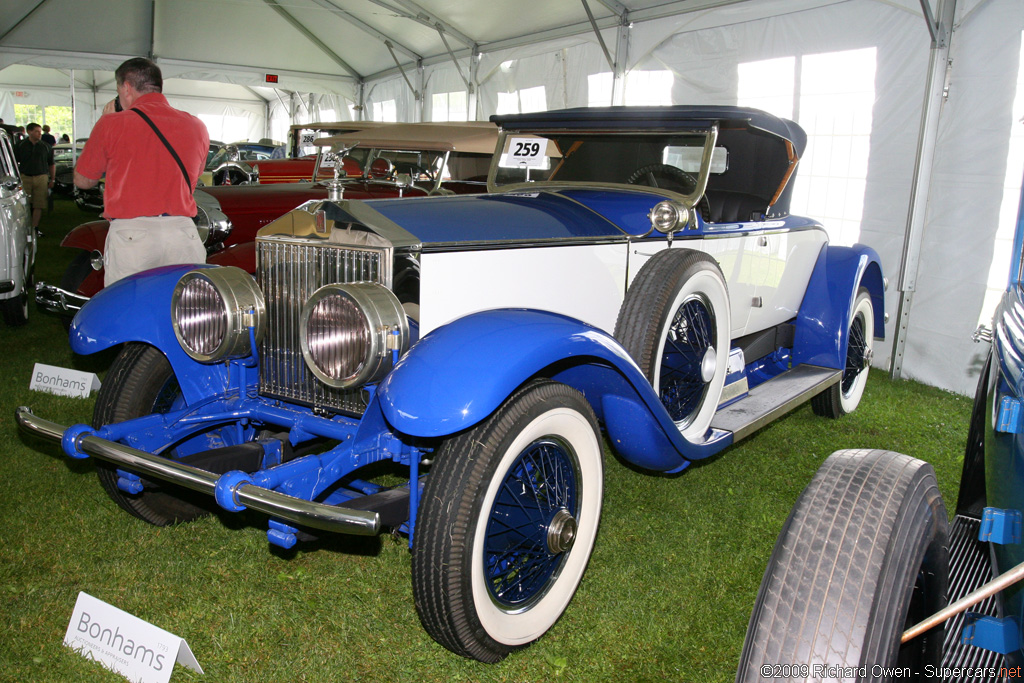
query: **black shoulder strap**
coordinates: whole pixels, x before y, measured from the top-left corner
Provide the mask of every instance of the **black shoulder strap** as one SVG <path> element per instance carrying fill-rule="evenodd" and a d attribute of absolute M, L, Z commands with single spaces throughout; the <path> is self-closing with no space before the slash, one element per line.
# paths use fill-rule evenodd
<path fill-rule="evenodd" d="M 131 110 L 139 115 L 153 130 L 160 140 L 171 154 L 178 166 L 181 172 L 187 187 L 192 191 L 192 184 L 182 161 L 179 156 L 162 133 L 151 119 L 142 110 L 132 108 Z"/>

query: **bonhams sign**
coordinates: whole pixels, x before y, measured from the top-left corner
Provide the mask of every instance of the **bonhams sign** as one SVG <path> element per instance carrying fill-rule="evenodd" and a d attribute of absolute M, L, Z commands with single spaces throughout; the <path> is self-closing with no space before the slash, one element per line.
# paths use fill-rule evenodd
<path fill-rule="evenodd" d="M 96 661 L 137 683 L 168 683 L 175 663 L 179 663 L 201 674 L 203 671 L 188 645 L 183 639 L 80 591 L 63 643 L 88 658 Z"/>
<path fill-rule="evenodd" d="M 29 390 L 41 391 L 66 396 L 87 398 L 92 391 L 99 389 L 100 381 L 95 373 L 90 373 L 38 363 L 34 364 Z"/>

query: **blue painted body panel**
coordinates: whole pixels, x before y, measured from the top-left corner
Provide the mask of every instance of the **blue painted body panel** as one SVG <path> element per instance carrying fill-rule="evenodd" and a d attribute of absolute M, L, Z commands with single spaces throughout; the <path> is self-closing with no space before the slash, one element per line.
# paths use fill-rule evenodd
<path fill-rule="evenodd" d="M 731 438 L 721 434 L 697 445 L 684 440 L 646 378 L 618 342 L 603 331 L 567 317 L 548 312 L 520 309 L 505 309 L 472 314 L 432 331 L 411 349 L 379 387 L 377 393 L 385 419 L 399 432 L 417 437 L 439 437 L 465 430 L 489 416 L 516 388 L 536 375 L 547 376 L 581 390 L 607 425 L 608 434 L 620 454 L 641 467 L 661 471 L 676 471 L 685 467 L 688 460 L 702 458 L 727 446 Z M 501 363 L 495 363 L 495 348 L 501 348 Z"/>
<path fill-rule="evenodd" d="M 366 202 L 386 217 L 413 233 L 424 244 L 492 241 L 501 242 L 527 242 L 563 240 L 573 238 L 626 238 L 625 233 L 612 222 L 596 213 L 583 210 L 579 204 L 556 193 L 542 192 L 538 193 L 511 193 L 503 194 L 373 200 Z M 647 194 L 648 210 L 660 199 L 656 196 Z"/>
<path fill-rule="evenodd" d="M 79 355 L 89 355 L 126 342 L 143 342 L 155 346 L 166 355 L 179 380 L 185 400 L 190 403 L 224 392 L 229 385 L 230 376 L 226 364 L 200 364 L 183 351 L 174 334 L 170 314 L 172 293 L 181 275 L 195 268 L 208 266 L 178 265 L 158 268 L 125 278 L 102 290 L 87 303 L 75 317 L 70 328 L 69 340 L 72 350 Z"/>
<path fill-rule="evenodd" d="M 884 285 L 879 257 L 870 247 L 857 244 L 850 247 L 825 245 L 819 255 L 797 317 L 793 354 L 793 364 L 808 364 L 838 369 L 842 369 L 845 365 L 849 321 L 859 288 L 864 286 L 870 292 L 875 313 L 874 337 L 884 339 Z"/>

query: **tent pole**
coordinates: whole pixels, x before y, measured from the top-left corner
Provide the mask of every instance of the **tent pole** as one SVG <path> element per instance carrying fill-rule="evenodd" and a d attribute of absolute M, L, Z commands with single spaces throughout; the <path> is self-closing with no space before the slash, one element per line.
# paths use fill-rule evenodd
<path fill-rule="evenodd" d="M 931 177 L 941 106 L 945 96 L 944 89 L 950 65 L 949 54 L 956 0 L 939 0 L 938 24 L 931 24 L 929 0 L 920 0 L 924 16 L 929 25 L 929 31 L 933 38 L 931 47 L 929 65 L 907 221 L 899 282 L 899 300 L 890 365 L 890 376 L 894 379 L 901 379 L 912 301 L 916 288 L 928 195 Z"/>

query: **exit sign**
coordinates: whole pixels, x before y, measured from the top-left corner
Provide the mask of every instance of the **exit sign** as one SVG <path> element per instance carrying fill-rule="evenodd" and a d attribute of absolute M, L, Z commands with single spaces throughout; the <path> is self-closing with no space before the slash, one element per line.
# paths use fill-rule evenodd
<path fill-rule="evenodd" d="M 279 82 L 279 76 L 276 74 L 265 74 L 265 82 L 268 83 L 275 83 L 275 84 Z"/>

